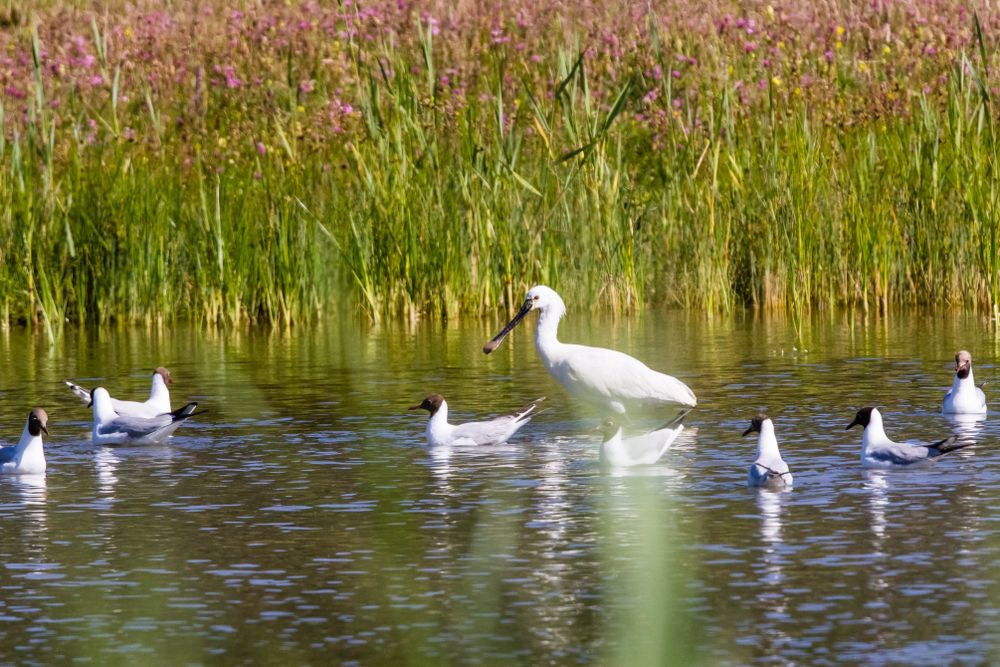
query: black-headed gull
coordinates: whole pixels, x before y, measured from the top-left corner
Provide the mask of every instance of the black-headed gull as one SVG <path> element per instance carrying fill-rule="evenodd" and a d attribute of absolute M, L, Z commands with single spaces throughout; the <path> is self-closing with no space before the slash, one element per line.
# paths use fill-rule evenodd
<path fill-rule="evenodd" d="M 510 414 L 486 421 L 453 425 L 448 423 L 448 404 L 440 394 L 433 394 L 426 397 L 420 404 L 409 407 L 410 410 L 423 409 L 428 411 L 430 415 L 426 429 L 427 442 L 432 446 L 463 445 L 492 445 L 504 443 L 532 418 L 532 413 L 544 397 L 540 397 L 522 408 Z"/>
<path fill-rule="evenodd" d="M 944 454 L 969 446 L 970 442 L 961 442 L 954 436 L 928 444 L 909 442 L 898 443 L 891 441 L 885 433 L 880 412 L 874 407 L 866 407 L 858 411 L 854 419 L 846 428 L 849 429 L 860 424 L 864 429 L 862 439 L 861 460 L 864 467 L 871 468 L 899 468 L 934 459 Z"/>
<path fill-rule="evenodd" d="M 99 387 L 92 391 L 93 426 L 92 439 L 95 444 L 153 444 L 163 442 L 188 418 L 194 413 L 198 403 L 192 402 L 175 411 L 162 414 L 150 418 L 118 415 L 113 409 L 111 399 L 106 389 Z"/>
<path fill-rule="evenodd" d="M 748 473 L 747 483 L 749 487 L 788 488 L 792 487 L 793 479 L 788 466 L 781 457 L 775 433 L 773 422 L 766 414 L 761 413 L 752 419 L 749 427 L 743 433 L 743 437 L 752 433 L 758 433 L 756 460 L 751 466 Z"/>
<path fill-rule="evenodd" d="M 46 461 L 44 455 L 42 433 L 48 434 L 47 427 L 48 416 L 44 409 L 36 407 L 31 410 L 27 419 L 24 430 L 17 445 L 0 448 L 0 473 L 11 474 L 40 474 L 46 471 Z"/>
<path fill-rule="evenodd" d="M 170 412 L 171 406 L 168 385 L 173 383 L 170 371 L 163 367 L 159 367 L 152 373 L 152 382 L 149 398 L 144 402 L 128 401 L 110 398 L 112 407 L 117 414 L 122 416 L 152 418 Z M 90 391 L 69 381 L 65 381 L 72 391 L 85 402 L 89 405 L 92 399 Z"/>
<path fill-rule="evenodd" d="M 688 385 L 673 377 L 653 370 L 635 358 L 615 350 L 560 342 L 557 338 L 558 323 L 566 311 L 565 304 L 557 293 L 549 287 L 538 285 L 528 291 L 523 306 L 510 322 L 483 347 L 484 353 L 489 354 L 498 347 L 510 331 L 532 310 L 539 310 L 535 341 L 538 353 L 548 372 L 574 396 L 589 403 L 608 409 L 617 415 L 625 414 L 629 405 L 659 405 L 673 403 L 694 407 L 698 402 Z"/>
<path fill-rule="evenodd" d="M 962 350 L 957 353 L 955 358 L 956 362 L 955 377 L 951 388 L 944 397 L 942 411 L 947 414 L 976 415 L 985 415 L 987 411 L 986 399 L 983 390 L 975 385 L 973 376 L 971 355 L 968 351 Z"/>
<path fill-rule="evenodd" d="M 626 467 L 655 464 L 671 446 L 683 430 L 683 425 L 679 424 L 672 428 L 662 428 L 643 434 L 624 438 L 622 425 L 618 419 L 605 419 L 597 429 L 604 435 L 600 450 L 600 460 L 603 464 L 614 467 Z"/>

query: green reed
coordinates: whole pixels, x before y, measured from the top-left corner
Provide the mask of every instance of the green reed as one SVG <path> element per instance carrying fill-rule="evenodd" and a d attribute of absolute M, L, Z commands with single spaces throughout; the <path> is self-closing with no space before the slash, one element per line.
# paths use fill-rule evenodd
<path fill-rule="evenodd" d="M 776 79 L 763 107 L 741 107 L 733 80 L 721 77 L 710 91 L 672 111 L 677 130 L 657 137 L 636 113 L 640 92 L 651 85 L 639 70 L 617 80 L 610 96 L 596 97 L 581 43 L 555 46 L 548 68 L 531 73 L 496 51 L 478 52 L 480 77 L 457 111 L 438 81 L 440 51 L 428 26 L 420 25 L 416 51 L 387 40 L 351 46 L 357 125 L 343 135 L 317 139 L 302 129 L 305 109 L 294 89 L 292 71 L 308 68 L 288 54 L 289 87 L 272 113 L 260 113 L 196 82 L 183 100 L 145 92 L 124 102 L 119 90 L 120 68 L 103 61 L 106 38 L 95 21 L 92 36 L 110 85 L 98 108 L 69 100 L 55 114 L 37 61 L 29 115 L 22 121 L 0 114 L 0 311 L 6 319 L 36 324 L 55 336 L 65 322 L 159 323 L 187 319 L 222 325 L 304 323 L 341 307 L 358 307 L 372 317 L 447 317 L 510 310 L 531 283 L 549 283 L 571 303 L 620 311 L 656 303 L 726 311 L 746 305 L 789 310 L 797 319 L 811 309 L 848 305 L 875 310 L 894 304 L 950 304 L 995 309 L 1000 302 L 997 159 L 991 98 L 979 72 L 989 57 L 985 50 L 957 61 L 944 94 L 909 98 L 905 112 L 844 114 L 851 122 L 832 123 Z M 665 76 L 661 92 L 670 100 L 672 81 Z M 135 142 L 126 128 L 139 128 L 144 139 Z"/>

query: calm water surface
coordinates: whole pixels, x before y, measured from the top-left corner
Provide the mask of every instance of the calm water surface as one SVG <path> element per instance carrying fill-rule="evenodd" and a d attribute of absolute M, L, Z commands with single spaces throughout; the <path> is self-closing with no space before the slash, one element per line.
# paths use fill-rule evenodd
<path fill-rule="evenodd" d="M 972 315 L 910 314 L 868 320 L 842 315 L 820 316 L 805 324 L 801 346 L 786 319 L 657 313 L 617 320 L 574 312 L 560 329 L 563 339 L 620 348 L 689 382 L 701 400 L 683 437 L 658 465 L 624 472 L 601 471 L 594 416 L 580 411 L 542 369 L 532 345 L 533 321 L 488 358 L 479 349 L 503 322 L 374 327 L 347 319 L 307 331 L 215 334 L 195 330 L 71 332 L 54 348 L 23 330 L 0 332 L 0 438 L 16 441 L 30 405 L 43 405 L 51 415 L 46 477 L 0 479 L 0 659 L 6 663 L 174 664 L 248 662 L 294 664 L 779 664 L 996 662 L 1000 607 L 1000 461 L 997 418 L 957 425 L 937 414 L 957 348 L 972 350 L 977 381 L 996 379 L 1000 342 L 989 321 Z M 144 397 L 152 368 L 163 363 L 174 372 L 173 402 L 200 401 L 199 414 L 165 447 L 105 448 L 90 445 L 88 410 L 60 383 L 67 378 L 108 386 L 118 397 Z M 548 408 L 508 446 L 430 451 L 423 442 L 425 414 L 404 409 L 434 390 L 448 397 L 455 420 L 501 412 L 544 394 Z M 866 473 L 859 466 L 860 430 L 844 432 L 858 406 L 881 405 L 891 437 L 943 437 L 955 430 L 978 445 L 920 470 Z M 759 408 L 770 411 L 797 486 L 789 493 L 753 492 L 743 485 L 756 440 L 739 436 Z M 985 389 L 1000 397 L 1000 382 Z"/>

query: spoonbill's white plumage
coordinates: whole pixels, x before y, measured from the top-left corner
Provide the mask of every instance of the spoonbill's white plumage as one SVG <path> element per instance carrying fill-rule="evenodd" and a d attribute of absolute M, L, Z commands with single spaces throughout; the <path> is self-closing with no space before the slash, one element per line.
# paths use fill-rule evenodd
<path fill-rule="evenodd" d="M 589 403 L 608 409 L 617 415 L 625 414 L 629 405 L 658 405 L 673 403 L 694 407 L 698 401 L 689 387 L 674 377 L 655 371 L 631 356 L 614 350 L 560 342 L 557 338 L 558 323 L 566 311 L 565 304 L 557 293 L 549 287 L 538 285 L 529 290 L 522 308 L 498 334 L 484 346 L 484 353 L 489 354 L 498 347 L 509 332 L 532 310 L 539 310 L 539 315 L 535 341 L 539 355 L 548 372 L 574 396 Z"/>
<path fill-rule="evenodd" d="M 92 439 L 95 444 L 153 444 L 163 442 L 187 419 L 194 413 L 198 403 L 191 402 L 176 411 L 160 414 L 151 418 L 119 415 L 113 408 L 110 396 L 105 388 L 99 387 L 92 391 L 93 426 Z"/>
<path fill-rule="evenodd" d="M 640 435 L 624 438 L 621 422 L 614 419 L 607 419 L 597 428 L 604 434 L 600 450 L 600 459 L 603 464 L 613 467 L 626 467 L 655 464 L 672 445 L 683 430 L 683 425 L 679 424 L 673 428 L 663 428 Z"/>
<path fill-rule="evenodd" d="M 869 468 L 898 468 L 934 459 L 944 454 L 969 446 L 969 442 L 961 442 L 954 436 L 935 442 L 927 444 L 916 442 L 908 442 L 898 443 L 891 441 L 885 433 L 881 414 L 876 407 L 866 407 L 858 411 L 854 419 L 846 428 L 849 429 L 856 425 L 861 425 L 864 429 L 862 440 L 861 461 L 863 466 Z"/>
<path fill-rule="evenodd" d="M 752 433 L 758 433 L 756 460 L 751 466 L 749 470 L 747 483 L 749 487 L 765 487 L 777 489 L 792 487 L 793 479 L 788 466 L 783 460 L 780 454 L 774 428 L 773 422 L 765 413 L 761 413 L 752 420 L 750 425 L 743 433 L 743 437 Z"/>
<path fill-rule="evenodd" d="M 448 423 L 448 404 L 440 394 L 433 394 L 426 397 L 420 404 L 410 407 L 409 410 L 426 409 L 430 414 L 426 430 L 427 441 L 432 446 L 465 445 L 492 445 L 504 443 L 533 417 L 532 413 L 545 397 L 540 397 L 517 411 L 488 421 L 466 423 L 454 425 Z"/>
<path fill-rule="evenodd" d="M 149 397 L 145 402 L 127 401 L 111 398 L 111 406 L 119 416 L 152 418 L 171 411 L 171 405 L 168 387 L 173 381 L 169 370 L 163 367 L 159 367 L 152 373 L 152 383 Z M 64 381 L 79 398 L 89 405 L 92 399 L 90 391 L 69 381 Z"/>
<path fill-rule="evenodd" d="M 943 412 L 949 414 L 982 415 L 987 413 L 986 399 L 983 390 L 975 385 L 973 376 L 971 355 L 968 351 L 962 350 L 957 353 L 955 358 L 956 362 L 955 377 L 951 388 L 944 397 L 943 404 Z"/>
<path fill-rule="evenodd" d="M 47 414 L 44 409 L 36 407 L 32 409 L 28 416 L 24 430 L 17 445 L 0 448 L 0 473 L 11 474 L 40 474 L 46 471 L 46 461 L 44 455 L 42 433 L 48 434 L 47 427 Z"/>

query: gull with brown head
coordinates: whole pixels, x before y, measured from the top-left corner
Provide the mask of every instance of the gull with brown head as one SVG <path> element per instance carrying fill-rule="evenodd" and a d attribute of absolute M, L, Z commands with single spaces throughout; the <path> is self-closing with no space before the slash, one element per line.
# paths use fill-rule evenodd
<path fill-rule="evenodd" d="M 46 471 L 46 461 L 44 455 L 42 433 L 48 434 L 47 425 L 48 417 L 46 411 L 37 406 L 30 411 L 21 436 L 17 445 L 0 448 L 0 473 L 9 474 L 40 474 Z"/>

